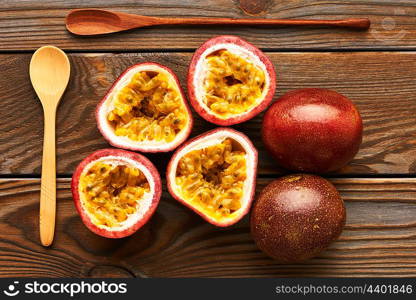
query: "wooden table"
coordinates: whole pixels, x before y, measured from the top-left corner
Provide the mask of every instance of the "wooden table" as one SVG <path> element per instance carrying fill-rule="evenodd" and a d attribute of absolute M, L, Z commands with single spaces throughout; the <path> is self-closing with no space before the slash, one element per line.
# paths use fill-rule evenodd
<path fill-rule="evenodd" d="M 297 0 L 274 1 L 246 0 L 162 1 L 150 0 L 92 1 L 13 0 L 0 2 L 0 262 L 0 276 L 99 277 L 264 277 L 295 276 L 309 277 L 390 276 L 416 276 L 416 51 L 416 2 L 403 0 L 364 1 L 354 0 L 335 1 Z M 303 87 L 323 87 L 336 90 L 353 99 L 361 112 L 364 122 L 364 140 L 359 153 L 349 165 L 330 177 L 340 191 L 347 206 L 347 224 L 341 237 L 319 256 L 300 265 L 279 265 L 256 249 L 249 233 L 248 218 L 229 228 L 223 229 L 214 227 L 171 198 L 165 190 L 157 212 L 145 227 L 129 238 L 112 240 L 96 236 L 84 227 L 74 208 L 70 191 L 70 177 L 76 165 L 91 152 L 108 146 L 97 130 L 94 117 L 95 106 L 118 75 L 131 64 L 147 61 L 155 61 L 170 67 L 177 73 L 184 88 L 187 67 L 193 51 L 208 38 L 223 34 L 239 35 L 263 49 L 276 65 L 278 86 L 275 98 L 290 90 Z M 68 89 L 61 102 L 57 118 L 58 154 L 58 215 L 55 241 L 51 248 L 40 247 L 38 232 L 39 185 L 43 130 L 41 106 L 29 82 L 28 64 L 34 50 L 45 44 L 53 44 L 67 51 L 72 65 L 72 75 Z M 88 6 L 146 15 L 181 16 L 244 17 L 254 15 L 270 18 L 336 18 L 369 16 L 373 26 L 367 33 L 325 28 L 182 27 L 163 27 L 142 29 L 114 35 L 90 38 L 74 37 L 65 30 L 64 18 L 69 9 Z M 283 173 L 265 151 L 259 136 L 262 115 L 235 127 L 249 135 L 259 148 L 260 162 L 257 190 Z M 170 154 L 147 155 L 163 173 Z M 196 121 L 192 136 L 214 127 L 195 115 Z"/>

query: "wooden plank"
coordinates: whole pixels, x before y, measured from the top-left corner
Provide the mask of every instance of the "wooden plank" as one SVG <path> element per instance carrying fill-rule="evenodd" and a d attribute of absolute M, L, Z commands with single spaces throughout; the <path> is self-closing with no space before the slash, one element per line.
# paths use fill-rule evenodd
<path fill-rule="evenodd" d="M 41 1 L 32 0 L 24 1 L 0 1 L 0 50 L 32 50 L 46 44 L 53 44 L 65 49 L 90 50 L 102 49 L 100 50 L 175 49 L 192 49 L 197 47 L 205 40 L 215 35 L 228 34 L 240 35 L 262 48 L 277 49 L 414 49 L 416 42 L 416 31 L 415 23 L 416 7 L 414 2 L 406 0 L 363 1 L 359 0 L 332 1 L 304 0 L 269 1 L 265 0 L 239 1 L 217 0 L 197 1 L 183 0 L 185 1 L 169 0 L 164 1 L 148 0 L 143 1 L 127 0 L 112 2 L 95 0 L 87 1 L 76 0 L 58 1 L 47 0 Z M 325 28 L 290 28 L 238 27 L 170 26 L 140 29 L 121 34 L 90 38 L 79 38 L 67 32 L 64 25 L 64 18 L 71 8 L 95 7 L 145 15 L 188 17 L 196 16 L 241 18 L 251 16 L 273 18 L 335 19 L 353 17 L 370 17 L 373 26 L 367 33 Z"/>
<path fill-rule="evenodd" d="M 345 175 L 364 174 L 416 174 L 416 95 L 415 86 L 416 52 L 380 52 L 326 53 L 268 53 L 276 67 L 278 85 L 276 98 L 289 90 L 304 87 L 323 87 L 336 90 L 350 97 L 358 105 L 364 120 L 364 140 L 360 151 L 352 163 L 338 172 Z M 96 128 L 94 113 L 95 106 L 118 75 L 129 65 L 145 61 L 155 61 L 170 67 L 177 73 L 181 83 L 185 88 L 187 68 L 191 53 L 131 53 L 127 54 L 71 54 L 72 76 L 68 89 L 61 102 L 58 113 L 58 174 L 71 174 L 79 161 L 95 150 L 108 146 Z M 0 58 L 0 68 L 2 72 L 0 79 L 0 133 L 0 174 L 40 174 L 42 138 L 42 113 L 41 106 L 30 84 L 28 73 L 29 54 L 10 55 L 4 53 Z M 249 135 L 260 150 L 260 174 L 274 174 L 281 172 L 273 160 L 266 152 L 260 139 L 261 115 L 235 127 Z M 214 127 L 194 114 L 196 119 L 193 136 Z M 162 173 L 169 158 L 168 154 L 148 155 L 158 166 Z"/>
<path fill-rule="evenodd" d="M 171 198 L 165 191 L 156 213 L 147 225 L 131 237 L 119 240 L 104 239 L 91 233 L 82 223 L 72 202 L 69 179 L 60 179 L 58 186 L 58 215 L 55 241 L 51 248 L 40 247 L 38 231 L 39 180 L 3 179 L 0 183 L 0 203 L 2 207 L 0 214 L 0 276 L 94 277 L 103 276 L 126 277 L 132 276 L 143 277 L 316 277 L 416 277 L 416 179 L 332 179 L 341 193 L 347 208 L 347 221 L 345 229 L 340 238 L 318 257 L 298 265 L 279 265 L 260 252 L 256 247 L 249 233 L 248 216 L 230 228 L 218 228 L 207 223 L 188 209 Z M 258 191 L 268 183 L 272 179 L 261 179 L 258 184 Z"/>

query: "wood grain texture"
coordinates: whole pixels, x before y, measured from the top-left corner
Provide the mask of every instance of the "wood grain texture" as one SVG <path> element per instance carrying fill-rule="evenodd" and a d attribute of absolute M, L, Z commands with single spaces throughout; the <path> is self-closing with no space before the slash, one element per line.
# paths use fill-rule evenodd
<path fill-rule="evenodd" d="M 85 277 L 111 276 L 116 277 L 290 277 L 389 277 L 416 277 L 416 179 L 332 179 L 345 201 L 347 209 L 347 221 L 345 229 L 340 238 L 318 257 L 298 265 L 280 265 L 268 258 L 257 249 L 249 233 L 248 216 L 230 228 L 216 228 L 174 200 L 165 191 L 156 213 L 145 227 L 130 237 L 118 240 L 106 239 L 93 234 L 83 225 L 75 210 L 70 192 L 70 181 L 62 178 L 58 184 L 58 213 L 55 243 L 49 248 L 40 247 L 38 236 L 39 179 L 10 180 L 0 180 L 0 276 Z M 258 186 L 258 191 L 268 183 L 272 179 L 260 179 Z"/>
<path fill-rule="evenodd" d="M 359 153 L 349 165 L 337 173 L 345 175 L 386 174 L 416 174 L 416 80 L 414 73 L 416 66 L 416 52 L 368 52 L 340 53 L 323 52 L 325 53 L 268 53 L 277 70 L 277 86 L 276 98 L 291 89 L 307 87 L 321 87 L 333 89 L 351 98 L 360 110 L 364 121 L 364 140 Z M 185 90 L 187 68 L 191 53 L 129 53 L 125 54 L 71 54 L 72 74 L 69 85 L 58 110 L 57 128 L 58 150 L 58 164 L 57 169 L 59 174 L 72 174 L 75 167 L 84 157 L 96 150 L 108 146 L 96 128 L 94 113 L 95 107 L 112 83 L 125 68 L 135 63 L 146 61 L 155 61 L 172 68 L 177 74 Z M 42 113 L 41 106 L 30 84 L 27 73 L 30 54 L 13 55 L 3 54 L 0 58 L 0 68 L 3 72 L 0 78 L 0 148 L 0 174 L 40 174 L 42 135 Z M 262 115 L 235 127 L 248 135 L 259 149 L 260 157 L 260 175 L 281 173 L 272 158 L 265 152 L 260 136 Z M 201 119 L 194 113 L 196 120 L 192 136 L 215 127 Z M 170 155 L 166 154 L 148 155 L 157 164 L 162 173 Z"/>
<path fill-rule="evenodd" d="M 46 44 L 53 44 L 64 49 L 95 50 L 158 49 L 192 49 L 197 47 L 205 40 L 215 35 L 228 34 L 240 35 L 262 48 L 279 49 L 414 49 L 416 42 L 416 29 L 415 24 L 416 4 L 408 0 L 363 1 L 359 0 L 333 1 L 303 0 L 270 1 L 266 0 L 251 1 L 233 0 L 182 1 L 172 0 L 160 1 L 154 0 L 134 1 L 136 0 L 108 1 L 95 0 L 87 1 L 75 0 L 61 1 L 43 0 L 45 1 L 30 0 L 26 1 L 0 1 L 0 50 L 32 50 Z M 87 7 L 110 9 L 122 12 L 163 17 L 219 17 L 240 18 L 254 15 L 266 18 L 278 18 L 335 19 L 351 17 L 369 17 L 373 23 L 369 32 L 355 32 L 344 30 L 325 28 L 275 28 L 207 26 L 184 26 L 179 28 L 172 26 L 141 29 L 115 35 L 92 38 L 80 38 L 67 33 L 63 20 L 70 9 Z"/>

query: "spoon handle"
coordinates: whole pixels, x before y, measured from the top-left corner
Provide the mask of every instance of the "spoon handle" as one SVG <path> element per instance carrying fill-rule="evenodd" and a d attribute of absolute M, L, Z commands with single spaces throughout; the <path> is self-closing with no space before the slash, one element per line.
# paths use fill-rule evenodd
<path fill-rule="evenodd" d="M 44 106 L 44 136 L 43 147 L 42 170 L 41 180 L 40 203 L 40 238 L 43 246 L 50 246 L 54 237 L 56 206 L 56 170 L 55 135 L 55 125 L 56 107 L 50 107 Z"/>
<path fill-rule="evenodd" d="M 311 20 L 289 19 L 244 19 L 222 18 L 158 18 L 161 23 L 159 24 L 185 24 L 206 25 L 210 24 L 223 25 L 267 25 L 290 26 L 330 26 L 357 29 L 368 29 L 370 25 L 370 22 L 368 18 L 353 18 L 337 20 Z"/>

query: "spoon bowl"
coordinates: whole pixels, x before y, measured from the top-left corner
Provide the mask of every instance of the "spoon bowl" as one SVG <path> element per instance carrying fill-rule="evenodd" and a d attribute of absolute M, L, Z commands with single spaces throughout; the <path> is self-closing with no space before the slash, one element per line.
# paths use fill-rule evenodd
<path fill-rule="evenodd" d="M 88 35 L 103 34 L 115 32 L 123 30 L 123 27 L 120 16 L 112 12 L 103 10 L 89 9 L 85 9 L 83 10 L 75 10 L 68 14 L 66 20 L 66 26 L 69 31 L 75 33 L 79 35 Z"/>
<path fill-rule="evenodd" d="M 34 88 L 43 106 L 45 101 L 49 102 L 44 104 L 58 104 L 62 95 L 66 88 L 69 80 L 70 72 L 70 64 L 68 58 L 64 52 L 58 48 L 53 46 L 45 46 L 38 49 L 33 55 L 30 64 L 30 79 Z M 49 96 L 55 96 L 53 97 L 47 97 Z M 51 101 L 52 99 L 52 103 L 48 103 Z"/>
<path fill-rule="evenodd" d="M 60 100 L 67 86 L 70 75 L 70 64 L 68 59 L 64 52 L 58 48 L 51 46 L 45 46 L 38 49 L 33 55 L 31 60 L 29 69 L 30 77 L 33 87 L 42 104 L 44 115 L 44 134 L 40 200 L 40 237 L 42 245 L 47 246 L 51 245 L 54 235 L 56 208 L 56 151 L 55 132 L 56 110 Z"/>

